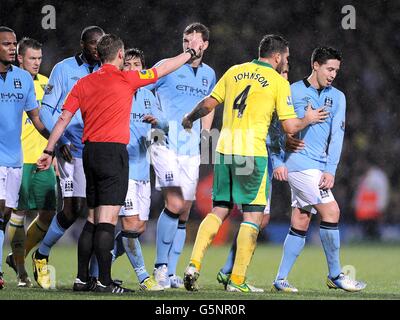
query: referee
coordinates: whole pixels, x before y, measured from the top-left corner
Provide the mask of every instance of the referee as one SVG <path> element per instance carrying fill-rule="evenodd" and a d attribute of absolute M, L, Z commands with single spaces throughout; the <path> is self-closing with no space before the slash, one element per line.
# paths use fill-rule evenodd
<path fill-rule="evenodd" d="M 83 152 L 83 164 L 87 182 L 86 191 L 89 214 L 88 219 L 82 231 L 78 246 L 78 277 L 81 285 L 88 281 L 88 265 L 93 250 L 99 263 L 99 277 L 95 290 L 99 292 L 122 293 L 131 291 L 121 287 L 112 281 L 111 274 L 112 251 L 114 244 L 114 232 L 120 209 L 124 203 L 128 186 L 128 155 L 126 146 L 129 142 L 129 121 L 132 98 L 138 88 L 155 82 L 161 77 L 175 70 L 188 61 L 195 58 L 201 54 L 202 48 L 198 41 L 194 40 L 189 43 L 189 49 L 174 58 L 166 59 L 164 63 L 152 69 L 139 71 L 122 71 L 124 60 L 124 44 L 120 38 L 112 34 L 106 34 L 98 42 L 97 49 L 102 65 L 99 70 L 79 80 L 72 89 L 64 103 L 63 110 L 51 134 L 46 148 L 37 163 L 39 169 L 47 169 L 51 164 L 56 142 L 60 137 L 76 111 L 80 108 L 84 122 L 83 143 L 85 144 Z"/>

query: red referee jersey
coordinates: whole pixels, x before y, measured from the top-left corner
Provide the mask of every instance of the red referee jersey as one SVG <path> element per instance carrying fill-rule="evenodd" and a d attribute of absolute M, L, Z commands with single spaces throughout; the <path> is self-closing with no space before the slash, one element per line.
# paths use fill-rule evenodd
<path fill-rule="evenodd" d="M 129 144 L 130 132 L 129 128 L 130 118 L 130 114 L 133 95 L 138 88 L 156 82 L 158 78 L 155 68 L 147 70 L 137 71 L 120 71 L 116 66 L 109 64 L 105 64 L 97 71 L 80 79 L 74 86 L 68 95 L 62 108 L 74 114 L 80 107 L 84 124 L 84 129 L 82 142 L 88 141 L 93 142 L 111 142 Z"/>

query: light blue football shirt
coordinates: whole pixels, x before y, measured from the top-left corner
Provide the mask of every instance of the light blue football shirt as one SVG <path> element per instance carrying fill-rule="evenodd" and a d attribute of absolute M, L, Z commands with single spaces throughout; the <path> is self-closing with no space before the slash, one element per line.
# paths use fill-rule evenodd
<path fill-rule="evenodd" d="M 169 130 L 167 138 L 167 144 L 170 149 L 175 151 L 179 155 L 198 155 L 200 152 L 199 148 L 200 140 L 200 121 L 194 121 L 191 131 L 185 130 L 181 124 L 184 115 L 192 111 L 199 101 L 210 94 L 216 82 L 216 78 L 214 70 L 205 63 L 201 63 L 197 69 L 196 74 L 192 67 L 187 63 L 175 71 L 159 79 L 155 84 L 146 87 L 151 90 L 155 88 L 155 94 L 160 105 L 169 124 Z M 162 63 L 161 60 L 156 66 Z"/>
<path fill-rule="evenodd" d="M 155 97 L 151 91 L 145 88 L 139 88 L 136 92 L 134 97 L 132 100 L 132 107 L 130 115 L 130 140 L 127 146 L 129 157 L 129 179 L 144 181 L 150 181 L 150 167 L 149 158 L 147 155 L 147 150 L 150 143 L 150 138 L 151 124 L 143 122 L 143 117 L 148 114 L 151 114 L 158 119 L 158 124 L 157 128 L 167 131 L 168 122 L 164 118 L 163 112 L 158 103 Z"/>
<path fill-rule="evenodd" d="M 42 102 L 42 107 L 40 111 L 40 116 L 42 121 L 48 130 L 52 130 L 58 118 L 62 111 L 62 106 L 67 95 L 74 85 L 78 80 L 94 71 L 98 70 L 100 64 L 97 64 L 93 67 L 83 61 L 80 55 L 76 55 L 76 56 L 68 58 L 56 64 L 53 69 L 50 76 L 49 81 L 45 89 L 45 93 Z M 76 148 L 76 150 L 72 149 L 71 152 L 74 157 L 82 158 L 82 154 L 83 146 L 82 142 L 83 130 L 83 121 L 80 109 L 78 109 L 67 128 L 61 140 L 61 144 L 72 143 Z"/>
<path fill-rule="evenodd" d="M 291 90 L 294 108 L 299 118 L 304 117 L 306 106 L 309 101 L 314 109 L 324 107 L 330 114 L 326 121 L 308 126 L 297 134 L 297 138 L 304 140 L 305 144 L 305 148 L 298 152 L 286 152 L 285 157 L 285 163 L 289 172 L 300 171 L 311 169 L 318 169 L 324 172 L 335 174 L 340 158 L 344 136 L 345 124 L 346 101 L 345 96 L 341 91 L 331 86 L 326 87 L 320 91 L 311 86 L 306 78 L 291 85 Z"/>
<path fill-rule="evenodd" d="M 33 110 L 39 107 L 36 99 L 33 80 L 31 75 L 26 71 L 12 65 L 7 72 L 5 80 L 0 76 L 0 166 L 11 167 L 17 168 L 22 167 L 23 162 L 21 142 L 22 118 L 24 112 Z"/>

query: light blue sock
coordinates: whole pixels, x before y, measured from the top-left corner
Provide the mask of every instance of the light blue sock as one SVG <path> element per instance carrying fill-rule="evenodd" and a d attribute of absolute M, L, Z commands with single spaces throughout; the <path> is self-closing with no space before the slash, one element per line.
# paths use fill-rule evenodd
<path fill-rule="evenodd" d="M 130 262 L 134 269 L 140 283 L 150 276 L 149 275 L 146 269 L 142 253 L 140 242 L 138 238 L 136 233 L 122 232 L 122 240 L 123 246 Z"/>
<path fill-rule="evenodd" d="M 229 253 L 224 265 L 221 270 L 224 274 L 231 274 L 232 272 L 233 267 L 236 254 L 236 248 L 238 232 L 237 232 L 235 236 Z"/>
<path fill-rule="evenodd" d="M 341 272 L 341 268 L 339 255 L 340 245 L 340 236 L 337 223 L 328 223 L 321 220 L 320 229 L 320 236 L 323 247 L 327 261 L 328 265 L 329 273 L 329 278 L 336 278 Z"/>
<path fill-rule="evenodd" d="M 4 235 L 4 231 L 0 229 L 0 272 L 2 272 L 2 267 L 3 251 Z M 0 223 L 2 226 L 3 222 L 3 219 L 0 219 Z"/>
<path fill-rule="evenodd" d="M 168 257 L 172 244 L 174 238 L 177 230 L 178 224 L 178 215 L 176 215 L 171 212 L 166 208 L 160 214 L 157 224 L 156 241 L 156 257 L 155 266 L 156 268 L 162 265 L 168 265 Z"/>
<path fill-rule="evenodd" d="M 180 256 L 184 247 L 186 236 L 186 222 L 179 222 L 178 224 L 178 228 L 175 235 L 169 254 L 168 259 L 168 272 L 170 276 L 176 274 L 176 270 L 179 259 Z"/>
<path fill-rule="evenodd" d="M 39 253 L 45 256 L 49 256 L 52 246 L 63 236 L 66 230 L 60 226 L 57 220 L 57 216 L 56 214 L 53 218 L 49 228 L 47 232 L 38 249 Z"/>
<path fill-rule="evenodd" d="M 287 278 L 289 273 L 291 270 L 297 258 L 303 249 L 305 244 L 305 237 L 306 231 L 302 231 L 292 228 L 290 228 L 289 232 L 285 240 L 283 247 L 283 254 L 276 279 L 279 280 Z"/>
<path fill-rule="evenodd" d="M 89 267 L 89 273 L 90 277 L 93 277 L 98 278 L 99 272 L 98 262 L 96 257 L 94 253 L 93 253 L 90 260 Z"/>

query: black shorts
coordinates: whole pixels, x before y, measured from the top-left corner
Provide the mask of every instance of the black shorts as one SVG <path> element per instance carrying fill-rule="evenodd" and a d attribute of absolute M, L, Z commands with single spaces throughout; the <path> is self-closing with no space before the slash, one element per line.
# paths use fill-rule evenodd
<path fill-rule="evenodd" d="M 86 194 L 87 204 L 89 208 L 94 208 L 103 205 L 124 205 L 128 187 L 129 173 L 128 152 L 125 144 L 106 142 L 85 142 L 83 153 L 83 165 L 86 178 Z"/>

